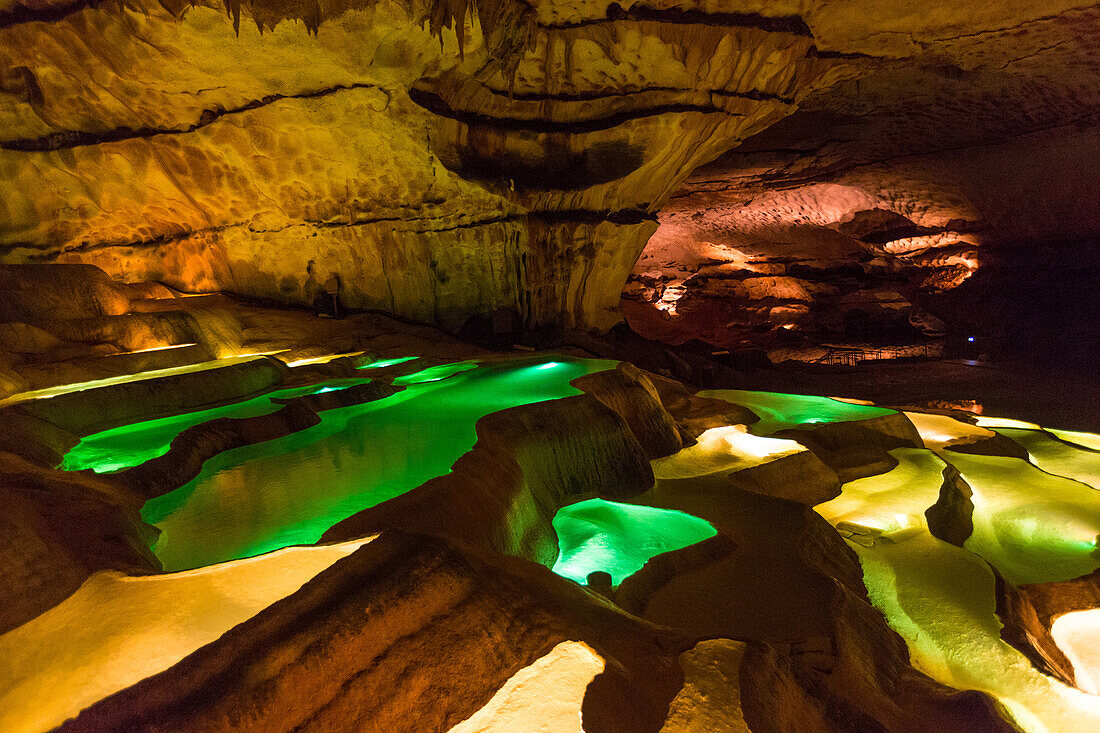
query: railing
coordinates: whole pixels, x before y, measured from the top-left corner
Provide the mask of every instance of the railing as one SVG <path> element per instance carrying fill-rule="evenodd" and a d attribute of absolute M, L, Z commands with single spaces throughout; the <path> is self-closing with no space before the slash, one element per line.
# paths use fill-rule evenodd
<path fill-rule="evenodd" d="M 864 361 L 922 357 L 942 357 L 944 352 L 944 345 L 943 340 L 921 344 L 859 349 L 830 347 L 826 354 L 812 361 L 822 364 L 841 364 L 852 366 Z"/>

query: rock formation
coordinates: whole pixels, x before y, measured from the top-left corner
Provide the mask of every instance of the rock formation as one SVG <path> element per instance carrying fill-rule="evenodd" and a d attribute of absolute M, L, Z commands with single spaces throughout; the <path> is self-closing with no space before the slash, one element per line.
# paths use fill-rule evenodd
<path fill-rule="evenodd" d="M 603 330 L 618 322 L 620 286 L 663 217 L 629 295 L 690 316 L 691 326 L 673 333 L 641 314 L 636 327 L 674 340 L 690 333 L 726 346 L 748 331 L 785 326 L 824 338 L 874 340 L 880 331 L 937 334 L 945 329 L 924 299 L 955 286 L 975 272 L 980 245 L 1087 237 L 1096 232 L 1094 213 L 1078 193 L 1096 149 L 1088 117 L 1097 91 L 1092 10 L 1011 3 L 995 12 L 963 13 L 947 2 L 917 12 L 868 2 L 770 4 L 740 1 L 695 6 L 495 2 L 469 4 L 403 2 L 283 5 L 236 3 L 228 20 L 221 5 L 148 2 L 10 6 L 0 22 L 4 138 L 0 143 L 4 180 L 0 251 L 5 262 L 90 262 L 126 280 L 156 280 L 189 292 L 220 290 L 308 305 L 333 273 L 340 277 L 342 301 L 456 329 L 473 318 L 495 330 L 548 326 Z M 679 191 L 681 180 L 750 138 Z M 1034 161 L 1025 177 L 1015 175 L 1019 157 Z"/>
<path fill-rule="evenodd" d="M 330 414 L 378 417 L 419 390 L 444 389 L 486 369 L 538 381 L 565 363 L 528 353 L 443 364 L 440 359 L 377 358 L 377 349 L 395 340 L 414 345 L 425 329 L 352 316 L 342 321 L 355 356 L 310 352 L 316 333 L 276 357 L 255 357 L 197 371 L 129 375 L 131 380 L 8 400 L 0 412 L 17 431 L 23 457 L 0 453 L 6 526 L 0 562 L 16 584 L 0 621 L 0 646 L 59 628 L 101 593 L 143 593 L 147 605 L 174 585 L 219 590 L 156 621 L 190 630 L 160 656 L 119 661 L 87 635 L 64 653 L 95 667 L 112 658 L 126 670 L 96 685 L 82 678 L 78 703 L 44 700 L 51 666 L 0 670 L 0 721 L 64 720 L 70 730 L 216 729 L 231 726 L 392 729 L 396 722 L 416 730 L 504 729 L 520 720 L 581 720 L 589 731 L 816 730 L 1012 730 L 1019 711 L 999 706 L 996 685 L 974 689 L 931 668 L 925 675 L 910 660 L 915 637 L 889 610 L 860 550 L 912 553 L 959 553 L 989 569 L 966 545 L 969 533 L 934 530 L 962 548 L 905 527 L 874 525 L 884 508 L 850 486 L 880 479 L 902 492 L 889 521 L 936 524 L 937 487 L 966 487 L 961 473 L 927 449 L 987 443 L 991 431 L 941 415 L 926 416 L 826 399 L 730 390 L 703 393 L 621 362 L 599 361 L 563 395 L 488 413 L 476 423 L 476 442 L 447 471 L 390 499 L 332 516 L 318 542 L 280 551 L 305 581 L 300 589 L 233 587 L 232 577 L 263 555 L 180 572 L 162 572 L 157 537 L 142 503 L 159 494 L 190 493 L 203 462 L 248 449 L 259 462 L 272 444 L 319 430 Z M 672 516 L 682 511 L 712 532 L 655 555 L 620 583 L 599 563 L 585 570 L 590 588 L 550 571 L 560 557 L 555 515 L 565 506 L 595 497 Z M 989 588 L 990 617 L 994 601 L 1025 673 L 1055 672 L 1065 692 L 1077 679 L 1050 626 L 1057 615 L 1096 607 L 1093 576 L 1065 582 Z M 176 433 L 161 453 L 115 473 L 57 470 L 58 457 L 91 432 L 134 424 L 148 429 L 161 417 L 256 399 L 271 394 L 271 410 L 252 417 L 216 417 L 216 411 Z M 293 329 L 330 328 L 323 319 L 226 301 L 227 317 L 255 338 L 254 319 L 288 338 Z M 234 483 L 227 490 L 262 495 L 249 509 L 261 514 L 278 501 L 274 486 Z M 946 529 L 987 520 L 976 500 L 953 508 Z M 849 502 L 866 515 L 832 525 L 814 507 Z M 892 478 L 919 453 L 935 474 Z M 435 351 L 470 357 L 469 347 L 436 334 Z M 305 438 L 296 448 L 304 462 L 348 458 L 313 450 Z M 230 602 L 244 594 L 232 613 L 216 612 L 218 628 L 194 615 Z M 616 552 L 613 521 L 595 543 Z M 113 640 L 125 629 L 126 618 L 104 620 Z M 647 522 L 640 513 L 630 532 L 644 540 Z M 30 694 L 43 709 L 24 716 Z M 739 395 L 760 413 L 731 401 Z M 141 644 L 127 638 L 127 655 Z"/>
<path fill-rule="evenodd" d="M 1065 356 L 1087 358 L 1079 343 L 1088 328 L 1080 319 L 1095 298 L 1095 243 L 1100 224 L 1090 198 L 1089 174 L 1100 152 L 1095 113 L 1099 92 L 1096 7 L 999 3 L 977 11 L 935 3 L 930 5 L 837 3 L 813 9 L 805 16 L 821 50 L 858 52 L 864 73 L 808 95 L 795 113 L 693 174 L 660 213 L 660 226 L 636 266 L 624 295 L 627 318 L 643 334 L 678 342 L 695 337 L 725 348 L 762 345 L 773 358 L 840 359 L 935 353 L 941 348 L 973 358 L 985 352 L 1045 357 L 1053 345 Z M 1045 327 L 1052 320 L 1061 323 L 1062 332 Z"/>

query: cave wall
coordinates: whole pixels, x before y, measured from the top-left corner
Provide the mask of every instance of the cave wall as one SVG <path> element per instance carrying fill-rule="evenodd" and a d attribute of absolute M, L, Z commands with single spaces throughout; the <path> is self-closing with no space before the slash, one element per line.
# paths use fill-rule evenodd
<path fill-rule="evenodd" d="M 189 292 L 218 290 L 306 305 L 332 273 L 341 275 L 344 302 L 458 329 L 472 314 L 512 325 L 606 328 L 619 321 L 618 290 L 656 224 L 654 211 L 689 171 L 792 111 L 797 99 L 845 65 L 815 56 L 812 36 L 796 18 L 772 21 L 752 15 L 686 18 L 678 11 L 644 13 L 583 8 L 535 9 L 517 2 L 480 3 L 455 26 L 449 4 L 351 2 L 310 17 L 308 6 L 255 3 L 240 9 L 245 21 L 232 23 L 218 2 L 173 8 L 151 1 L 136 5 L 11 6 L 0 23 L 0 68 L 3 72 L 0 251 L 4 262 L 86 262 L 127 280 L 157 280 Z M 492 19 L 485 34 L 479 13 Z"/>
<path fill-rule="evenodd" d="M 1036 208 L 1034 189 L 1046 188 L 1050 219 L 1078 236 L 1093 227 L 1095 212 L 1082 204 L 1078 174 L 1064 175 L 1058 163 L 1087 170 L 1095 156 L 1095 10 L 1012 0 L 974 9 L 943 2 L 880 3 L 873 0 L 712 0 L 690 3 L 486 0 L 468 4 L 419 0 L 196 3 L 155 0 L 27 4 L 9 0 L 0 9 L 0 262 L 89 262 L 126 281 L 157 280 L 191 293 L 217 290 L 307 306 L 332 274 L 340 275 L 344 303 L 459 329 L 473 317 L 492 328 L 559 327 L 605 330 L 621 319 L 619 291 L 653 232 L 658 231 L 635 275 L 663 258 L 678 267 L 725 257 L 696 247 L 747 241 L 767 260 L 773 244 L 799 243 L 771 275 L 786 277 L 794 260 L 832 276 L 833 261 L 886 277 L 889 287 L 859 282 L 825 298 L 909 317 L 920 283 L 904 271 L 909 265 L 954 282 L 996 230 L 1023 232 L 1018 211 Z M 771 296 L 740 276 L 720 297 L 756 326 L 776 319 L 749 312 Z M 1019 175 L 1019 155 L 1042 159 L 1042 177 Z M 882 223 L 915 227 L 905 241 L 883 239 Z M 1010 216 L 996 223 L 989 191 Z M 917 328 L 938 328 L 922 305 Z"/>
<path fill-rule="evenodd" d="M 763 346 L 772 358 L 826 359 L 847 349 L 900 354 L 926 347 L 955 355 L 1042 358 L 1066 348 L 1083 360 L 1095 306 L 1096 238 L 1100 228 L 1094 172 L 1100 162 L 1098 16 L 1096 8 L 1044 9 L 1031 21 L 1008 20 L 966 33 L 946 27 L 890 35 L 896 44 L 915 48 L 913 57 L 879 64 L 878 69 L 805 98 L 798 111 L 692 175 L 661 212 L 660 227 L 641 257 L 624 292 L 626 317 L 639 332 L 669 340 L 699 338 L 720 347 Z"/>

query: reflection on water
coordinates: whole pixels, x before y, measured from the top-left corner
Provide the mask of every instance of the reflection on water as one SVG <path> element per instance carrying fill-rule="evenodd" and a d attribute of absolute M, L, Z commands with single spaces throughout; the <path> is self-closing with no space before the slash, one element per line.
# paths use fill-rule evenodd
<path fill-rule="evenodd" d="M 862 420 L 893 414 L 893 410 L 871 405 L 855 404 L 825 397 L 744 390 L 708 390 L 699 392 L 699 396 L 716 398 L 747 407 L 760 417 L 759 421 L 749 426 L 749 431 L 756 435 L 767 436 L 779 430 L 813 424 Z"/>
<path fill-rule="evenodd" d="M 329 392 L 369 383 L 369 378 L 331 380 L 311 386 L 279 390 L 252 399 L 216 408 L 190 412 L 165 418 L 145 421 L 95 433 L 84 438 L 65 455 L 59 469 L 70 471 L 90 469 L 98 473 L 111 473 L 142 464 L 167 453 L 174 438 L 188 428 L 219 418 L 247 418 L 270 414 L 282 408 L 283 404 L 272 401 L 279 398 L 287 399 L 310 394 Z"/>
<path fill-rule="evenodd" d="M 326 529 L 352 514 L 413 489 L 429 479 L 447 473 L 454 462 L 475 444 L 475 422 L 484 415 L 514 406 L 580 394 L 568 382 L 584 374 L 613 367 L 616 361 L 564 360 L 551 363 L 530 359 L 482 366 L 437 380 L 419 382 L 388 398 L 369 403 L 325 411 L 318 426 L 278 439 L 225 452 L 207 461 L 198 477 L 175 491 L 146 502 L 141 515 L 162 531 L 153 548 L 166 570 L 180 570 L 258 554 L 290 545 L 316 542 Z"/>
<path fill-rule="evenodd" d="M 717 531 L 707 521 L 679 511 L 611 502 L 599 499 L 591 499 L 562 508 L 554 517 L 553 524 L 559 539 L 559 557 L 553 569 L 555 573 L 585 585 L 589 573 L 600 571 L 609 572 L 616 587 L 625 578 L 640 570 L 651 558 L 662 553 L 683 548 L 714 536 Z"/>

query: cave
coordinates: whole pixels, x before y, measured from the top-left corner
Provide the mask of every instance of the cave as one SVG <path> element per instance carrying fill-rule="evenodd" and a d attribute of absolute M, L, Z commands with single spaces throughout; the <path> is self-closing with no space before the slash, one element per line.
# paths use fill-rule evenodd
<path fill-rule="evenodd" d="M 370 0 L 4 0 L 0 7 L 0 731 L 437 731 L 455 733 L 768 733 L 1075 732 L 1100 730 L 1100 384 L 1096 379 L 1100 291 L 1100 7 L 1065 2 L 865 0 Z"/>

